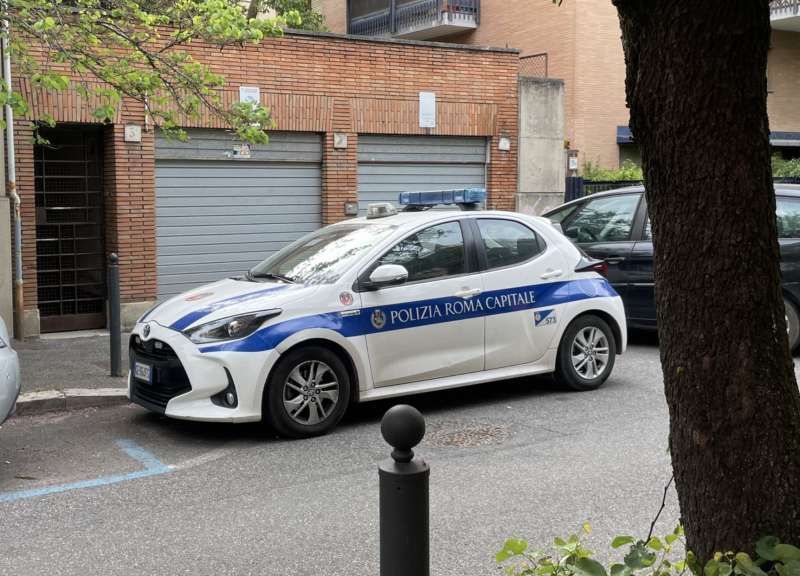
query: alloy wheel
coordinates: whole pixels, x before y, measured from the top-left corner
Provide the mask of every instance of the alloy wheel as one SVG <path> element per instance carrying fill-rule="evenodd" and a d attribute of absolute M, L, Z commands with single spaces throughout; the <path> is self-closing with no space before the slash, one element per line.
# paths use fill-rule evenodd
<path fill-rule="evenodd" d="M 289 374 L 284 383 L 283 398 L 283 404 L 287 413 L 292 420 L 300 424 L 309 426 L 321 423 L 333 412 L 339 400 L 339 382 L 333 370 L 325 363 L 316 359 L 299 363 Z"/>
<path fill-rule="evenodd" d="M 593 326 L 587 326 L 578 331 L 573 340 L 571 348 L 571 356 L 572 364 L 578 376 L 587 380 L 592 380 L 602 375 L 608 366 L 610 349 L 608 339 L 602 330 Z"/>

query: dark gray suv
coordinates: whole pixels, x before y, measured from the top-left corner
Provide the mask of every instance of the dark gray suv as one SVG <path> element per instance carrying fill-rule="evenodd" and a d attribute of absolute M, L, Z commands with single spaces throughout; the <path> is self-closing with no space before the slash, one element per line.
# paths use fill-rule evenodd
<path fill-rule="evenodd" d="M 629 187 L 595 194 L 564 204 L 548 212 L 543 216 L 560 223 L 565 235 L 592 257 L 605 260 L 608 265 L 608 280 L 621 296 L 625 306 L 627 322 L 630 328 L 656 328 L 653 261 L 653 248 L 643 187 Z M 795 351 L 800 343 L 800 210 L 800 185 L 776 184 L 777 215 L 784 297 L 791 349 Z"/>

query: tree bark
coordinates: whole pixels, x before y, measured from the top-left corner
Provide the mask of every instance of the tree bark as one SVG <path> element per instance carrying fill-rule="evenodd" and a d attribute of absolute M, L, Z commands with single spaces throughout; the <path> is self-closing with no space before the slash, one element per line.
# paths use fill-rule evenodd
<path fill-rule="evenodd" d="M 769 0 L 612 0 L 619 13 L 627 72 L 626 90 L 633 134 L 641 148 L 654 241 L 658 323 L 665 390 L 670 416 L 670 448 L 681 512 L 689 547 L 703 560 L 718 550 L 751 550 L 759 537 L 769 535 L 800 544 L 800 398 L 789 351 L 781 289 L 766 102 L 766 66 L 770 39 Z"/>

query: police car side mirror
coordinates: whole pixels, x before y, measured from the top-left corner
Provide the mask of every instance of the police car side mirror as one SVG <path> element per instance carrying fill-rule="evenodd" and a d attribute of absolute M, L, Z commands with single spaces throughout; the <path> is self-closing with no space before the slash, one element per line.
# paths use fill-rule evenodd
<path fill-rule="evenodd" d="M 400 265 L 394 264 L 384 264 L 377 267 L 370 275 L 367 287 L 377 289 L 388 286 L 393 286 L 405 283 L 408 278 L 408 272 L 406 268 Z"/>

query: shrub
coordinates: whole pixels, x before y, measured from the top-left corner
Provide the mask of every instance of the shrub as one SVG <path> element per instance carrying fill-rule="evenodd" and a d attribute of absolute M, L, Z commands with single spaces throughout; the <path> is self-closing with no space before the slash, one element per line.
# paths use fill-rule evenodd
<path fill-rule="evenodd" d="M 702 567 L 690 550 L 686 552 L 683 528 L 679 525 L 674 531 L 661 538 L 649 535 L 646 540 L 638 540 L 631 536 L 616 536 L 611 543 L 612 550 L 627 546 L 627 551 L 621 563 L 614 563 L 608 568 L 593 558 L 594 553 L 585 548 L 579 535 L 573 534 L 566 539 L 556 538 L 550 553 L 530 550 L 525 540 L 509 539 L 494 558 L 508 576 L 683 576 L 689 571 L 695 576 L 800 576 L 800 548 L 780 542 L 776 537 L 766 536 L 755 544 L 755 558 L 744 552 L 719 552 Z M 583 525 L 583 533 L 588 534 L 591 530 L 587 523 Z"/>
<path fill-rule="evenodd" d="M 596 181 L 639 181 L 643 180 L 643 173 L 641 168 L 629 159 L 626 159 L 620 168 L 616 169 L 610 169 L 602 168 L 598 165 L 589 161 L 584 163 L 582 172 L 582 176 L 585 180 Z"/>
<path fill-rule="evenodd" d="M 772 171 L 773 177 L 790 178 L 800 178 L 800 158 L 790 159 L 783 159 L 780 155 L 776 154 L 772 156 Z"/>

